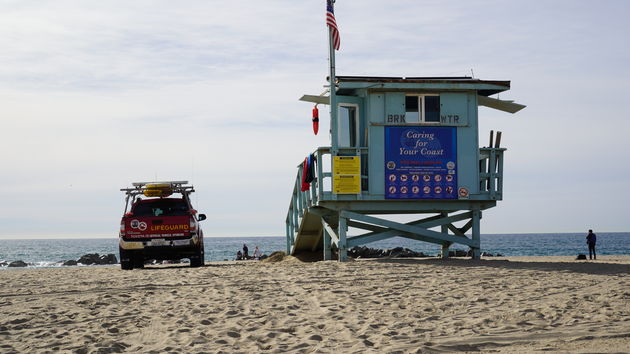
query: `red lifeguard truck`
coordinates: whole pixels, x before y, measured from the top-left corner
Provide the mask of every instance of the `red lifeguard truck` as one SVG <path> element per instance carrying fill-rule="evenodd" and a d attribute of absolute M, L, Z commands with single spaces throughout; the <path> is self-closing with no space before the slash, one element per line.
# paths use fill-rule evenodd
<path fill-rule="evenodd" d="M 206 214 L 198 214 L 191 204 L 190 195 L 195 188 L 186 181 L 168 181 L 166 182 L 140 182 L 132 183 L 132 187 L 120 189 L 126 194 L 125 211 L 120 223 L 119 246 L 121 268 L 125 270 L 136 268 L 143 268 L 145 261 L 153 259 L 157 261 L 189 259 L 191 267 L 201 267 L 204 263 L 204 251 L 203 232 L 199 226 L 199 222 L 206 219 Z M 180 196 L 172 197 L 173 193 Z"/>

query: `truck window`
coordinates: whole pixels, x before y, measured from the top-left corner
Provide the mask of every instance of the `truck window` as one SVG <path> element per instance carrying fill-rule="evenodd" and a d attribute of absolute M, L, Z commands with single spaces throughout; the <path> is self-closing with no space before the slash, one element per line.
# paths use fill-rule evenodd
<path fill-rule="evenodd" d="M 136 205 L 133 210 L 133 215 L 138 217 L 161 216 L 176 216 L 187 215 L 189 211 L 187 204 L 183 199 L 158 199 L 152 200 L 144 201 Z"/>

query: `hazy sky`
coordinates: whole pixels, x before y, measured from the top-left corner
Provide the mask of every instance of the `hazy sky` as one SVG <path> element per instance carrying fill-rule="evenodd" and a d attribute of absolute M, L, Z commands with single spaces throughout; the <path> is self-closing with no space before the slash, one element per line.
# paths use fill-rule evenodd
<path fill-rule="evenodd" d="M 181 179 L 189 180 L 196 186 L 195 204 L 208 217 L 203 230 L 210 236 L 284 235 L 284 223 L 298 163 L 318 146 L 328 146 L 328 115 L 323 107 L 320 135 L 312 135 L 310 117 L 312 105 L 298 100 L 301 95 L 322 93 L 328 66 L 324 0 L 212 1 L 3 1 L 0 5 L 0 237 L 89 236 L 116 236 L 124 204 L 120 189 L 135 181 Z M 502 130 L 505 155 L 504 200 L 483 214 L 482 233 L 614 231 L 630 231 L 630 118 L 627 95 L 630 90 L 630 1 L 365 1 L 338 0 L 335 9 L 341 35 L 341 50 L 336 54 L 338 75 L 405 76 L 458 76 L 471 75 L 484 80 L 512 80 L 512 89 L 500 96 L 529 106 L 515 115 L 480 107 L 480 140 L 485 143 L 490 129 Z"/>

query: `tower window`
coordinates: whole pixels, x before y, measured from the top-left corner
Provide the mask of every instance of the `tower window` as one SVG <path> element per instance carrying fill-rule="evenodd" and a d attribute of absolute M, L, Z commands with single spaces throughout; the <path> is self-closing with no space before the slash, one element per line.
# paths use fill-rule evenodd
<path fill-rule="evenodd" d="M 440 123 L 440 96 L 432 94 L 433 95 L 409 95 L 405 97 L 405 102 L 406 110 L 405 119 L 407 123 Z"/>

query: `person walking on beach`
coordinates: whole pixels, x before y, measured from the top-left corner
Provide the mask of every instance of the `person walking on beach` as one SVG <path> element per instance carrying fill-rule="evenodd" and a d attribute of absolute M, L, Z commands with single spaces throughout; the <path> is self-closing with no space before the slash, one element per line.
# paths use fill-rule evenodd
<path fill-rule="evenodd" d="M 589 252 L 589 259 L 596 259 L 596 251 L 595 253 L 596 240 L 597 238 L 593 231 L 589 229 L 588 234 L 586 237 L 586 242 L 588 246 Z"/>

